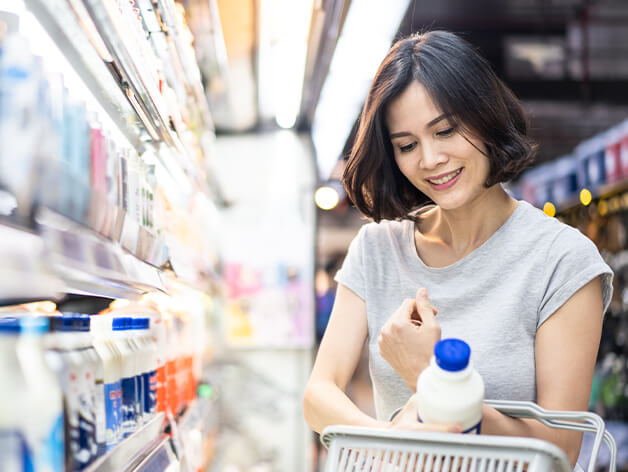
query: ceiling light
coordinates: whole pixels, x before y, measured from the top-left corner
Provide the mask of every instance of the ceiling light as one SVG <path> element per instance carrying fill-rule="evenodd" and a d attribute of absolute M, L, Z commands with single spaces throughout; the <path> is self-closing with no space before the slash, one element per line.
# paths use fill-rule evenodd
<path fill-rule="evenodd" d="M 330 210 L 336 207 L 339 202 L 340 198 L 337 190 L 331 187 L 326 186 L 322 186 L 317 189 L 314 196 L 316 205 L 320 208 L 324 210 Z"/>
<path fill-rule="evenodd" d="M 360 112 L 361 107 L 379 65 L 385 56 L 408 6 L 409 0 L 390 0 L 386 2 L 375 0 L 362 0 L 358 2 L 351 2 L 345 23 L 335 51 L 314 117 L 312 135 L 316 151 L 320 178 L 324 179 L 328 178 L 341 154 L 352 127 Z"/>
<path fill-rule="evenodd" d="M 259 14 L 258 74 L 259 106 L 261 119 L 266 119 L 274 117 L 278 125 L 283 128 L 291 128 L 295 125 L 300 106 L 307 50 L 307 41 L 312 8 L 312 0 L 261 0 Z"/>

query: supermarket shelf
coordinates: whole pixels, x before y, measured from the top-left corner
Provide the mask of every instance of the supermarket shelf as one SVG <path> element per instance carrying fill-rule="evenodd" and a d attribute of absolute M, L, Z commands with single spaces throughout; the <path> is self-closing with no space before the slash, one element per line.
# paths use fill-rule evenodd
<path fill-rule="evenodd" d="M 622 179 L 615 182 L 605 184 L 595 188 L 589 188 L 593 199 L 605 199 L 610 198 L 627 190 L 628 190 L 628 179 Z M 564 214 L 572 211 L 582 205 L 578 195 L 577 195 L 557 204 L 560 214 Z"/>
<path fill-rule="evenodd" d="M 215 398 L 212 394 L 206 397 L 197 397 L 177 421 L 177 427 L 172 436 L 172 445 L 181 461 L 182 466 L 188 470 L 204 470 L 214 453 L 215 439 L 218 428 L 218 419 Z"/>
<path fill-rule="evenodd" d="M 37 235 L 28 231 L 5 225 L 0 225 L 0 240 L 2 244 L 0 248 L 0 255 L 2 262 L 0 269 L 0 279 L 2 283 L 0 287 L 0 300 L 4 306 L 31 300 L 54 299 L 62 287 L 61 282 L 44 262 L 44 247 L 42 239 Z"/>
<path fill-rule="evenodd" d="M 137 113 L 133 109 L 124 94 L 119 83 L 114 77 L 110 68 L 111 63 L 105 62 L 81 27 L 67 0 L 25 0 L 25 4 L 36 17 L 52 39 L 63 53 L 91 92 L 132 145 L 141 153 L 145 150 L 144 141 L 149 137 Z"/>
<path fill-rule="evenodd" d="M 53 270 L 63 283 L 63 292 L 102 296 L 110 298 L 125 298 L 134 299 L 148 291 L 166 291 L 160 269 L 147 263 L 125 250 L 115 242 L 109 240 L 81 225 L 48 209 L 42 209 L 37 218 L 40 233 L 43 240 L 46 256 Z"/>
<path fill-rule="evenodd" d="M 173 163 L 160 158 L 163 165 L 175 179 L 177 174 L 171 167 L 177 165 L 185 170 L 192 170 L 190 159 L 181 141 L 171 128 L 169 118 L 165 112 L 161 97 L 154 96 L 142 77 L 139 65 L 121 39 L 123 32 L 119 30 L 122 21 L 120 12 L 108 9 L 105 3 L 100 0 L 84 0 L 85 5 L 89 12 L 99 33 L 114 58 L 114 62 L 119 66 L 119 72 L 126 87 L 127 97 L 146 126 L 153 140 L 158 141 L 163 141 L 176 150 L 177 162 Z M 120 15 L 115 20 L 111 15 Z"/>
<path fill-rule="evenodd" d="M 178 460 L 172 448 L 170 440 L 168 437 L 162 439 L 152 451 L 136 466 L 131 469 L 134 472 L 145 472 L 166 471 L 178 464 Z"/>
<path fill-rule="evenodd" d="M 124 440 L 113 449 L 90 465 L 84 472 L 121 472 L 133 470 L 150 470 L 148 469 L 135 469 L 136 465 L 148 457 L 153 455 L 164 447 L 164 439 L 162 435 L 162 428 L 164 420 L 164 413 L 159 413 L 147 424 Z"/>

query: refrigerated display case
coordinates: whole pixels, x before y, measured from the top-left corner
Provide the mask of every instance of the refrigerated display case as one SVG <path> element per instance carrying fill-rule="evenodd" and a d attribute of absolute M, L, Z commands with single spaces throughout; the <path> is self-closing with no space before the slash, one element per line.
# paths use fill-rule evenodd
<path fill-rule="evenodd" d="M 29 309 L 25 302 L 47 300 L 63 304 L 69 295 L 114 301 L 112 307 L 135 301 L 146 309 L 170 310 L 178 343 L 184 335 L 179 326 L 208 315 L 207 300 L 221 295 L 218 267 L 216 205 L 220 194 L 212 170 L 214 131 L 183 8 L 172 0 L 19 0 L 0 2 L 0 237 L 4 264 L 0 268 L 0 317 L 25 315 Z M 173 372 L 189 372 L 184 394 L 181 390 L 177 400 L 85 469 L 90 471 L 153 470 L 199 470 L 211 460 L 212 438 L 216 430 L 215 389 L 203 382 L 202 367 L 212 357 L 205 352 L 186 353 L 181 350 L 172 355 Z M 171 305 L 177 294 L 198 304 L 192 317 Z M 150 301 L 150 293 L 171 304 L 165 309 Z M 194 339 L 187 346 L 212 347 L 203 340 Z M 126 309 L 133 316 L 139 314 L 136 307 Z M 199 335 L 212 328 L 204 323 Z"/>

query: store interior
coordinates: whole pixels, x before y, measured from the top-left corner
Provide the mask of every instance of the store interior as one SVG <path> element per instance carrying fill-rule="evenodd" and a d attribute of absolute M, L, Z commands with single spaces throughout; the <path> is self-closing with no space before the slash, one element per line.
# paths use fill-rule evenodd
<path fill-rule="evenodd" d="M 535 165 L 504 187 L 511 193 L 589 236 L 615 273 L 613 301 L 605 317 L 589 408 L 602 417 L 618 445 L 618 470 L 628 470 L 628 3 L 624 0 L 389 0 L 0 0 L 0 309 L 0 471 L 323 471 L 326 451 L 303 418 L 302 396 L 335 296 L 334 276 L 364 220 L 347 197 L 340 180 L 356 134 L 358 117 L 375 71 L 394 40 L 418 31 L 443 28 L 460 34 L 485 56 L 499 76 L 521 100 L 539 148 Z M 347 393 L 364 412 L 374 414 L 373 398 L 365 353 Z M 609 465 L 608 450 L 601 450 L 596 471 Z M 585 435 L 581 456 L 586 460 L 592 441 Z"/>

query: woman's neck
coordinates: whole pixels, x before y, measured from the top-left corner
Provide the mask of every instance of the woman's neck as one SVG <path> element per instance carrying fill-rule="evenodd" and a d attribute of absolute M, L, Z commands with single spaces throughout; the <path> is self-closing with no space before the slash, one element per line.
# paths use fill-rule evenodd
<path fill-rule="evenodd" d="M 489 189 L 476 199 L 463 208 L 452 210 L 445 210 L 437 206 L 431 212 L 431 216 L 419 224 L 419 229 L 424 237 L 444 246 L 453 253 L 456 258 L 465 256 L 481 245 L 493 235 L 508 219 L 517 208 L 518 202 L 507 194 L 498 183 Z"/>

